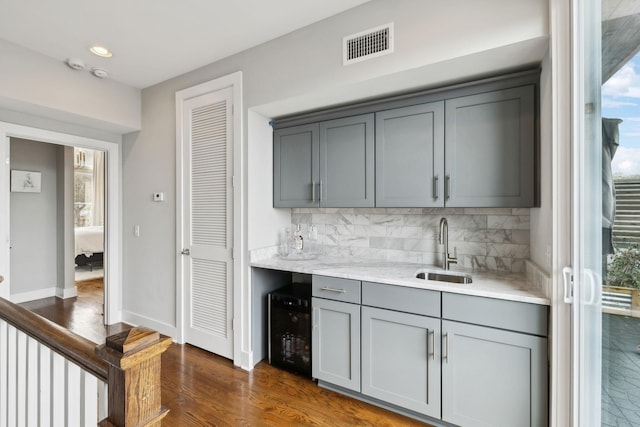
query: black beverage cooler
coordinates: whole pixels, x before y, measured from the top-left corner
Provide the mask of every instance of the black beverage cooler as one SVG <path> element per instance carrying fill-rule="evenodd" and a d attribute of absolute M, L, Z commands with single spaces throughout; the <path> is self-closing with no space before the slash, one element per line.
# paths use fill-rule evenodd
<path fill-rule="evenodd" d="M 291 284 L 270 293 L 268 297 L 269 337 L 269 363 L 273 365 L 307 377 L 311 377 L 311 286 L 307 284 Z"/>

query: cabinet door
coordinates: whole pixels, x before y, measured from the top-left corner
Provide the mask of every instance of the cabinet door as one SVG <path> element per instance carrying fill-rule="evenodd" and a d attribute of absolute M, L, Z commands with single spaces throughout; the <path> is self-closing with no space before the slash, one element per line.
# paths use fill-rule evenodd
<path fill-rule="evenodd" d="M 318 207 L 317 185 L 319 180 L 318 152 L 319 148 L 319 125 L 315 124 L 304 125 L 274 130 L 274 172 L 273 177 L 274 207 Z"/>
<path fill-rule="evenodd" d="M 320 175 L 319 194 L 321 207 L 374 207 L 374 201 L 374 114 L 368 114 L 327 121 L 320 123 Z"/>
<path fill-rule="evenodd" d="M 547 409 L 548 390 L 547 385 L 547 339 L 539 337 L 484 327 L 442 320 L 443 345 L 442 354 L 442 420 L 467 427 L 486 426 L 530 427 L 546 426 L 548 422 Z"/>
<path fill-rule="evenodd" d="M 441 401 L 440 388 L 441 369 L 440 350 L 440 319 L 362 306 L 362 393 L 369 396 L 436 418 L 440 418 L 440 405 Z"/>
<path fill-rule="evenodd" d="M 444 207 L 444 107 L 443 101 L 425 104 L 384 111 L 376 113 L 376 207 Z"/>
<path fill-rule="evenodd" d="M 534 85 L 521 87 L 479 94 L 447 100 L 445 108 L 446 122 L 445 130 L 446 138 L 445 143 L 446 205 L 452 207 L 534 207 L 534 183 L 535 106 Z"/>
<path fill-rule="evenodd" d="M 312 332 L 312 376 L 316 379 L 358 392 L 360 391 L 360 305 L 322 299 L 313 297 L 312 302 L 314 321 Z"/>

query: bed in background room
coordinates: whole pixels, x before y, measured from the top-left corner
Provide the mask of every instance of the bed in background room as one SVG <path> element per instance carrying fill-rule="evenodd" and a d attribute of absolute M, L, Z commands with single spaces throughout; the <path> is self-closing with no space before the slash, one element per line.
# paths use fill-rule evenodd
<path fill-rule="evenodd" d="M 77 266 L 89 266 L 91 270 L 95 267 L 103 265 L 104 249 L 104 226 L 90 226 L 86 227 L 75 227 L 75 262 Z"/>

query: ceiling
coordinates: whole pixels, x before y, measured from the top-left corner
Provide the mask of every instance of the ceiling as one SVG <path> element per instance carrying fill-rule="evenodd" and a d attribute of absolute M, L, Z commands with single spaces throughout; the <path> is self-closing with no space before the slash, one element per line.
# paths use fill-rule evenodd
<path fill-rule="evenodd" d="M 63 62 L 68 58 L 80 58 L 89 69 L 95 67 L 107 70 L 111 79 L 135 88 L 145 88 L 247 49 L 362 4 L 370 0 L 114 0 L 107 2 L 80 0 L 0 0 L 0 38 Z M 603 36 L 603 83 L 640 50 L 640 0 L 602 0 Z M 95 56 L 87 49 L 95 43 L 113 50 L 113 57 L 106 59 Z"/>
<path fill-rule="evenodd" d="M 640 1 L 636 0 L 602 0 L 602 82 L 605 82 L 640 50 Z"/>
<path fill-rule="evenodd" d="M 111 79 L 136 88 L 145 88 L 270 40 L 364 3 L 368 0 L 143 0 L 114 0 L 102 2 L 91 0 L 0 0 L 0 38 L 61 61 L 71 58 L 82 59 L 89 70 L 93 67 L 106 69 Z M 102 45 L 113 51 L 113 57 L 106 59 L 95 56 L 87 49 L 94 44 Z"/>

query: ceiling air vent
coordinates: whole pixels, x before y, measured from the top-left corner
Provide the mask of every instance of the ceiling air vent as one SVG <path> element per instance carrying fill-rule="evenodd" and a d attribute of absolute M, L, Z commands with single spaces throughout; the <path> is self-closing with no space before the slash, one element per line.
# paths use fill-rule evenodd
<path fill-rule="evenodd" d="M 343 65 L 347 65 L 388 54 L 393 52 L 393 23 L 387 24 L 358 33 L 343 38 Z"/>

